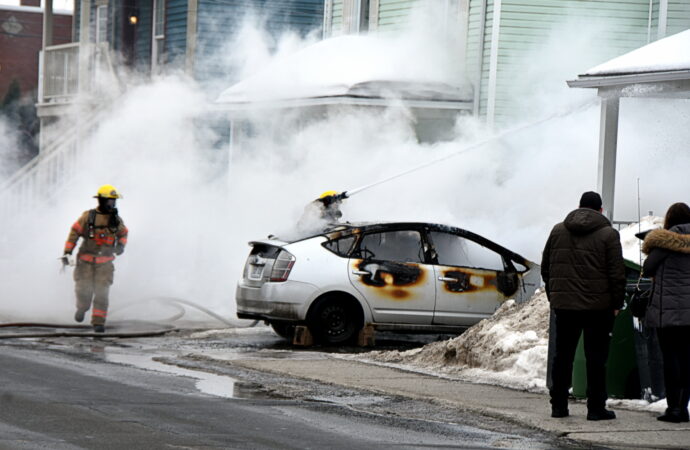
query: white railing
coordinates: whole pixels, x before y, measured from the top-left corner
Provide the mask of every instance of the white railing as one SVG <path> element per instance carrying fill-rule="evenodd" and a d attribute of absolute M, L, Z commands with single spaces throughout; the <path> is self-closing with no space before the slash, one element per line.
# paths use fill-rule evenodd
<path fill-rule="evenodd" d="M 115 71 L 111 58 L 111 52 L 108 43 L 88 44 L 80 44 L 79 42 L 47 47 L 41 54 L 39 60 L 39 84 L 40 88 L 39 97 L 39 103 L 70 102 L 80 95 L 86 96 L 90 94 L 100 97 L 104 94 L 112 93 L 119 94 L 123 87 Z M 86 75 L 85 79 L 80 79 L 80 70 Z M 86 66 L 80 68 L 80 63 Z M 84 58 L 83 62 L 80 58 Z"/>
<path fill-rule="evenodd" d="M 39 155 L 33 159 L 0 185 L 0 229 L 5 229 L 10 224 L 16 223 L 26 211 L 43 204 L 58 193 L 76 172 L 79 160 L 83 157 L 83 141 L 93 134 L 109 105 L 122 93 L 123 89 L 111 62 L 108 44 L 90 44 L 80 47 L 79 43 L 48 47 L 41 57 L 40 84 L 42 91 L 39 95 L 39 103 L 73 103 L 75 107 L 64 113 L 71 116 L 59 123 L 63 128 L 58 133 L 42 131 L 43 141 Z M 80 87 L 79 72 L 79 51 L 84 52 L 81 56 L 88 55 L 88 79 Z M 78 95 L 81 100 L 76 104 Z"/>

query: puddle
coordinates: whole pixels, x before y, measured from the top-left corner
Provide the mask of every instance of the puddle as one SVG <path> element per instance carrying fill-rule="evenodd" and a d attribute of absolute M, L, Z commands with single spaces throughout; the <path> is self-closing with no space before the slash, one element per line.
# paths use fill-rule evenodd
<path fill-rule="evenodd" d="M 252 383 L 239 382 L 231 377 L 213 374 L 201 371 L 192 370 L 156 361 L 152 358 L 163 355 L 138 355 L 113 352 L 111 348 L 106 348 L 104 353 L 106 361 L 135 367 L 147 370 L 192 378 L 196 380 L 195 387 L 200 391 L 206 394 L 224 398 L 245 399 L 276 398 L 270 394 L 260 391 L 260 385 Z"/>

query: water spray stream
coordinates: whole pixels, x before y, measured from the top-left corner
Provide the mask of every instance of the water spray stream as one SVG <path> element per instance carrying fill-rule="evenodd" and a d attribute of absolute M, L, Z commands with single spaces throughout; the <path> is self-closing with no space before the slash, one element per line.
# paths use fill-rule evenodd
<path fill-rule="evenodd" d="M 568 116 L 586 109 L 594 105 L 599 99 L 590 99 L 566 111 L 550 115 L 541 119 L 507 129 L 497 134 L 478 142 L 460 149 L 452 153 L 436 159 L 427 162 L 386 178 L 382 179 L 370 184 L 346 191 L 346 196 L 349 197 L 358 193 L 376 186 L 393 180 L 444 161 L 467 153 L 482 147 L 494 141 L 500 140 L 507 136 L 532 128 L 554 119 Z"/>

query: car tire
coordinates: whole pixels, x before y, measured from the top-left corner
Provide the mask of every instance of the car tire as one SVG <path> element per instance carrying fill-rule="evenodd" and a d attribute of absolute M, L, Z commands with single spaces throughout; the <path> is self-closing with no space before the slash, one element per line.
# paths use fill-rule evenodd
<path fill-rule="evenodd" d="M 333 345 L 343 344 L 352 342 L 357 335 L 361 327 L 361 323 L 354 307 L 347 302 L 340 299 L 326 299 L 316 306 L 310 321 L 309 327 L 316 341 L 322 344 Z"/>
<path fill-rule="evenodd" d="M 275 333 L 279 336 L 289 341 L 292 341 L 294 334 L 295 329 L 295 325 L 291 323 L 283 322 L 271 322 L 270 325 Z"/>

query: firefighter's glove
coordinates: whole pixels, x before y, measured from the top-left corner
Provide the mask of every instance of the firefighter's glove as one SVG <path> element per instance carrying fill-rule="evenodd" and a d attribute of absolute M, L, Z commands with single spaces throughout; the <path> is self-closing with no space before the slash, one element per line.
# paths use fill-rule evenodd
<path fill-rule="evenodd" d="M 125 247 L 123 244 L 118 243 L 115 247 L 115 254 L 119 256 L 120 255 L 124 253 Z"/>
<path fill-rule="evenodd" d="M 341 201 L 347 198 L 348 198 L 347 190 L 342 192 L 334 196 L 337 201 Z"/>
<path fill-rule="evenodd" d="M 60 258 L 62 265 L 63 270 L 66 267 L 75 265 L 75 261 L 73 255 L 69 253 L 66 253 Z"/>

